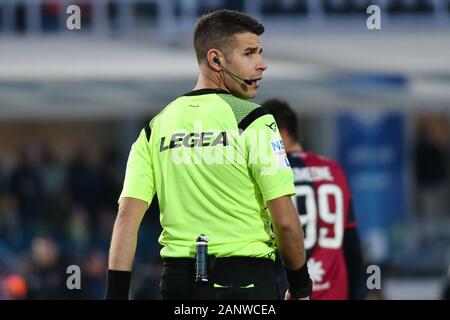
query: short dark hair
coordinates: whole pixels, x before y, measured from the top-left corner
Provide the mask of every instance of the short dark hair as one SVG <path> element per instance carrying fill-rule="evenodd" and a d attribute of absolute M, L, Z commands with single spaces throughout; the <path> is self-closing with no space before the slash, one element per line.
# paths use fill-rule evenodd
<path fill-rule="evenodd" d="M 258 36 L 264 33 L 264 28 L 262 24 L 254 18 L 241 12 L 224 9 L 214 11 L 200 17 L 197 22 L 194 33 L 194 46 L 197 58 L 199 64 L 206 59 L 208 51 L 212 48 L 216 48 L 222 51 L 226 54 L 228 49 L 232 46 L 233 35 L 236 34 L 248 32 L 258 35 Z"/>
<path fill-rule="evenodd" d="M 286 101 L 275 99 L 271 99 L 262 103 L 262 107 L 266 109 L 269 113 L 273 115 L 276 122 L 279 128 L 283 128 L 286 129 L 289 135 L 298 140 L 298 135 L 297 116 L 295 112 L 294 112 Z"/>

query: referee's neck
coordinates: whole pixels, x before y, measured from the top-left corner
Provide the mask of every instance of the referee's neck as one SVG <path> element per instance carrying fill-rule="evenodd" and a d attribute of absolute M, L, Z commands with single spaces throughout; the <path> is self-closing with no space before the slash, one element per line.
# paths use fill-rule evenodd
<path fill-rule="evenodd" d="M 229 91 L 226 87 L 222 80 L 218 76 L 209 74 L 205 74 L 204 72 L 200 72 L 197 83 L 196 84 L 193 90 L 210 89 L 218 89 L 222 90 Z"/>

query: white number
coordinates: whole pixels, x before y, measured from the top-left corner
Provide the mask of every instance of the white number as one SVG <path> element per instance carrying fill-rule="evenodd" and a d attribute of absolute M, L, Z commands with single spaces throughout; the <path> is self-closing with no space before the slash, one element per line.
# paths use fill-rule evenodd
<path fill-rule="evenodd" d="M 328 184 L 322 185 L 318 188 L 319 204 L 319 210 L 321 219 L 325 222 L 334 225 L 334 237 L 327 237 L 328 233 L 328 228 L 321 228 L 319 232 L 320 233 L 319 240 L 319 246 L 326 248 L 331 248 L 335 249 L 340 247 L 342 243 L 343 237 L 343 194 L 340 188 L 337 185 Z M 335 210 L 334 214 L 330 211 L 330 207 L 328 199 L 329 195 L 335 198 Z"/>
<path fill-rule="evenodd" d="M 324 184 L 317 189 L 318 199 L 318 208 L 315 200 L 314 189 L 308 185 L 302 185 L 296 186 L 296 195 L 293 199 L 294 204 L 297 208 L 297 197 L 305 197 L 305 204 L 306 212 L 300 212 L 302 225 L 305 225 L 305 249 L 310 249 L 314 246 L 317 240 L 317 221 L 318 217 L 328 224 L 333 224 L 334 235 L 330 238 L 328 228 L 319 228 L 319 232 L 318 243 L 321 247 L 333 249 L 339 248 L 342 244 L 343 236 L 343 227 L 344 207 L 342 190 L 336 185 L 330 184 Z M 335 212 L 331 212 L 330 208 L 329 197 L 334 197 L 335 203 Z"/>
<path fill-rule="evenodd" d="M 314 192 L 313 188 L 307 185 L 300 185 L 296 187 L 296 192 L 297 196 L 305 196 L 306 213 L 302 213 L 301 218 L 302 225 L 306 225 L 305 230 L 305 238 L 304 240 L 306 249 L 312 248 L 316 242 L 317 234 L 317 207 L 315 201 Z M 294 205 L 297 206 L 297 201 L 294 201 Z"/>

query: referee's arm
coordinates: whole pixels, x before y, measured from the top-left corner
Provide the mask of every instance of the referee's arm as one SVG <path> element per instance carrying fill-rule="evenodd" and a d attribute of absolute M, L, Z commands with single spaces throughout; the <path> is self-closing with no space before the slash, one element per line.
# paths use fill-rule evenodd
<path fill-rule="evenodd" d="M 311 295 L 312 287 L 312 282 L 309 275 L 306 263 L 306 256 L 303 239 L 303 234 L 298 214 L 291 199 L 295 193 L 293 173 L 284 150 L 284 146 L 278 129 L 274 128 L 275 121 L 272 115 L 266 114 L 256 119 L 244 130 L 249 158 L 249 168 L 261 192 L 263 199 L 270 211 L 277 247 L 286 272 L 289 288 L 286 294 L 285 299 L 306 298 Z"/>
<path fill-rule="evenodd" d="M 306 259 L 303 238 L 303 231 L 300 225 L 299 216 L 289 196 L 282 196 L 282 197 L 268 201 L 268 206 L 272 215 L 272 220 L 276 241 L 280 256 L 285 267 L 289 270 L 297 270 L 304 266 Z"/>
<path fill-rule="evenodd" d="M 117 216 L 115 221 L 110 248 L 108 265 L 110 270 L 127 271 L 131 271 L 135 253 L 137 242 L 137 236 L 139 227 L 143 217 L 148 207 L 148 204 L 142 200 L 125 197 L 121 199 Z"/>
<path fill-rule="evenodd" d="M 298 300 L 308 299 L 311 294 L 312 283 L 309 277 L 306 261 L 306 256 L 303 238 L 303 231 L 300 224 L 299 216 L 289 196 L 283 196 L 266 202 L 271 212 L 274 232 L 279 254 L 285 268 L 289 284 L 289 288 L 285 295 L 285 299 L 290 300 Z"/>
<path fill-rule="evenodd" d="M 149 128 L 145 127 L 141 132 L 138 138 L 132 146 L 128 160 L 123 189 L 120 196 L 118 213 L 115 220 L 109 254 L 107 281 L 106 299 L 119 299 L 126 300 L 128 297 L 131 279 L 131 272 L 136 250 L 138 230 L 144 215 L 155 193 L 153 170 L 151 159 L 151 151 L 149 146 L 150 138 L 150 133 Z"/>
<path fill-rule="evenodd" d="M 131 279 L 131 272 L 137 244 L 137 236 L 140 224 L 145 213 L 148 207 L 147 203 L 141 200 L 132 198 L 125 197 L 120 200 L 118 213 L 115 221 L 110 248 L 108 266 L 106 299 L 116 299 L 127 300 L 128 296 Z"/>

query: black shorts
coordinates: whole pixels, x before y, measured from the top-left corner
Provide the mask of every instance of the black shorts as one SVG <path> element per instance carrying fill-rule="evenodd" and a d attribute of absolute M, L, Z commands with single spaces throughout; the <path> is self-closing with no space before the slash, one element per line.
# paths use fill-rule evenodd
<path fill-rule="evenodd" d="M 278 300 L 279 298 L 274 265 L 272 259 L 243 257 L 232 257 L 228 258 L 209 259 L 208 283 L 204 284 L 195 282 L 195 260 L 187 258 L 167 258 L 163 259 L 163 269 L 161 277 L 160 289 L 163 300 L 171 300 L 175 299 L 184 300 Z"/>

